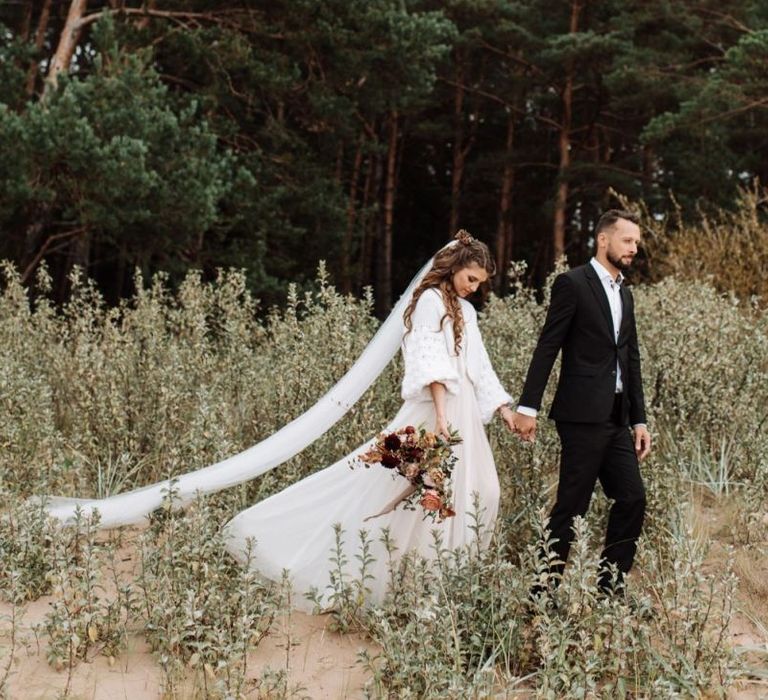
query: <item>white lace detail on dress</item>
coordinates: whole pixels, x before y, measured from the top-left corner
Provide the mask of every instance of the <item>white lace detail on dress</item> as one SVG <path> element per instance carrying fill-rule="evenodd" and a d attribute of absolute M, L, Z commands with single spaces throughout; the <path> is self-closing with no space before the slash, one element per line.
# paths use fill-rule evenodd
<path fill-rule="evenodd" d="M 405 369 L 402 385 L 402 399 L 407 400 L 431 400 L 429 385 L 434 382 L 443 383 L 450 394 L 459 394 L 459 375 L 456 358 L 449 353 L 446 337 L 447 332 L 452 336 L 452 328 L 447 320 L 440 329 L 440 323 L 445 311 L 439 292 L 427 290 L 420 297 L 412 316 L 412 329 L 404 335 L 402 347 Z"/>

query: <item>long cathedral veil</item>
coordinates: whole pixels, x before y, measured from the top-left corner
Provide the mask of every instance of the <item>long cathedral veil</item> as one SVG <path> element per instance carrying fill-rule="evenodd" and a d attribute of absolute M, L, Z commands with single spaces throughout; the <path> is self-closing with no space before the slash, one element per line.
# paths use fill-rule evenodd
<path fill-rule="evenodd" d="M 153 484 L 102 499 L 47 497 L 45 507 L 51 516 L 67 523 L 72 521 L 78 508 L 86 515 L 98 509 L 101 527 L 114 527 L 137 523 L 161 505 L 166 494 L 173 488 L 178 504 L 183 505 L 193 500 L 198 493 L 212 493 L 250 480 L 278 466 L 297 454 L 325 433 L 344 416 L 381 373 L 397 352 L 403 335 L 403 314 L 417 285 L 431 267 L 433 259 L 429 260 L 415 276 L 387 318 L 352 367 L 317 403 L 304 413 L 264 440 L 240 453 L 212 465 Z"/>

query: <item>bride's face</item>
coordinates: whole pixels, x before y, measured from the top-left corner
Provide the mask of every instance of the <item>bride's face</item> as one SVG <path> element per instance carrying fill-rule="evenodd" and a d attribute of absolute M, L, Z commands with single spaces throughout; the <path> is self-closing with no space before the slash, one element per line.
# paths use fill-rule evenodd
<path fill-rule="evenodd" d="M 455 290 L 458 296 L 464 298 L 477 291 L 478 287 L 488 279 L 488 274 L 486 270 L 474 262 L 468 266 L 460 269 L 453 274 L 452 281 Z"/>

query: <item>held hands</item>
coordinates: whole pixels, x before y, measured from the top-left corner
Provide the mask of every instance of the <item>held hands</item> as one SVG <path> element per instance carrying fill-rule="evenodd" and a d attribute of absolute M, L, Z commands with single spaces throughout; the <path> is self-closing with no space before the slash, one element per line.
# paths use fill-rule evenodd
<path fill-rule="evenodd" d="M 516 434 L 525 442 L 534 442 L 536 437 L 537 421 L 536 417 L 526 415 L 516 411 L 513 416 L 514 424 L 516 428 Z"/>
<path fill-rule="evenodd" d="M 633 428 L 635 448 L 638 459 L 641 462 L 650 452 L 652 443 L 650 434 L 646 426 L 642 425 L 639 425 Z"/>
<path fill-rule="evenodd" d="M 537 425 L 535 417 L 525 415 L 511 409 L 508 405 L 503 405 L 499 411 L 501 416 L 510 431 L 519 436 L 525 442 L 532 442 L 535 440 L 536 426 Z"/>

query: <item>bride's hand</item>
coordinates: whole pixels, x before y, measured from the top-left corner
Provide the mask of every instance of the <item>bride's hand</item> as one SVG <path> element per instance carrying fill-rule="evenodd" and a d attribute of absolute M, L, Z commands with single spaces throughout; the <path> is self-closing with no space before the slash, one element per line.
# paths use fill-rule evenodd
<path fill-rule="evenodd" d="M 435 433 L 443 438 L 443 439 L 448 440 L 450 439 L 450 433 L 447 422 L 444 416 L 437 416 L 436 423 Z"/>
<path fill-rule="evenodd" d="M 514 414 L 510 407 L 506 404 L 501 406 L 498 410 L 500 415 L 510 432 L 515 434 L 519 432 L 514 418 Z"/>

